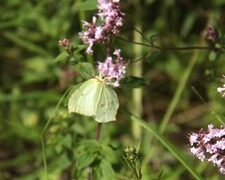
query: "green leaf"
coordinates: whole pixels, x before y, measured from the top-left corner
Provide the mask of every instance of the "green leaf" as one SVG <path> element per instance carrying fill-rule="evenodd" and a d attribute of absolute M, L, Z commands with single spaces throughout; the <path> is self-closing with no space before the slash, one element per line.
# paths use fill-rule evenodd
<path fill-rule="evenodd" d="M 72 138 L 70 134 L 67 134 L 63 139 L 63 141 L 62 142 L 65 147 L 70 148 L 72 147 Z"/>
<path fill-rule="evenodd" d="M 101 178 L 102 180 L 105 179 L 103 180 L 107 179 L 114 180 L 115 178 L 115 174 L 113 169 L 111 165 L 108 161 L 104 160 L 102 160 L 100 165 L 99 168 L 100 173 L 102 177 Z"/>
<path fill-rule="evenodd" d="M 79 10 L 85 11 L 98 9 L 97 8 L 97 0 L 88 0 L 84 1 L 80 3 L 75 7 Z"/>
<path fill-rule="evenodd" d="M 188 14 L 187 15 L 183 22 L 181 26 L 181 32 L 180 32 L 182 36 L 183 37 L 187 37 L 188 33 L 189 34 L 193 27 L 196 21 L 196 18 L 197 16 L 195 11 L 192 12 Z"/>
<path fill-rule="evenodd" d="M 57 56 L 54 60 L 54 62 L 59 62 L 68 60 L 69 56 L 67 52 L 63 52 Z"/>
<path fill-rule="evenodd" d="M 157 50 L 153 51 L 149 54 L 148 58 L 145 59 L 145 62 L 150 63 L 154 61 L 159 57 L 160 53 L 160 51 L 155 51 Z"/>
<path fill-rule="evenodd" d="M 58 163 L 58 168 L 61 169 L 65 169 L 71 165 L 71 162 L 66 153 L 62 154 L 59 158 Z"/>
<path fill-rule="evenodd" d="M 161 180 L 163 176 L 163 170 L 162 168 L 158 175 L 156 179 L 159 180 Z"/>
<path fill-rule="evenodd" d="M 215 61 L 217 59 L 218 55 L 218 53 L 213 51 L 210 51 L 209 56 L 209 60 L 211 61 Z"/>
<path fill-rule="evenodd" d="M 116 155 L 114 150 L 108 146 L 104 145 L 103 145 L 101 150 L 101 154 L 103 157 L 103 159 L 105 159 L 109 161 L 109 162 L 113 162 L 116 158 Z"/>
<path fill-rule="evenodd" d="M 49 129 L 49 132 L 52 133 L 57 133 L 55 132 L 59 131 L 60 127 L 57 123 L 56 125 L 52 125 Z"/>
<path fill-rule="evenodd" d="M 221 35 L 218 41 L 219 45 L 223 47 L 224 49 L 225 45 L 225 35 Z"/>
<path fill-rule="evenodd" d="M 82 62 L 84 56 L 82 51 L 86 49 L 87 47 L 88 46 L 83 44 L 79 44 L 77 45 L 73 45 L 70 51 L 72 52 L 70 53 L 74 55 L 73 56 L 72 58 L 71 56 L 70 63 L 75 64 L 79 63 L 77 62 Z"/>
<path fill-rule="evenodd" d="M 150 39 L 150 43 L 153 44 L 155 43 L 153 42 L 157 40 L 161 37 L 160 36 L 159 34 L 155 34 L 151 35 L 149 39 Z"/>
<path fill-rule="evenodd" d="M 72 51 L 75 53 L 77 53 L 81 51 L 86 49 L 87 47 L 87 45 L 83 44 L 78 44 L 74 46 L 73 47 Z"/>
<path fill-rule="evenodd" d="M 133 88 L 140 88 L 149 84 L 147 80 L 143 78 L 132 76 L 128 76 L 130 77 L 126 77 L 121 81 L 121 85 L 122 84 L 128 87 Z"/>
<path fill-rule="evenodd" d="M 86 167 L 92 163 L 95 159 L 97 156 L 97 154 L 95 153 L 91 153 L 84 151 L 86 152 L 84 152 L 79 156 L 77 158 L 76 165 L 78 169 L 80 169 Z"/>
<path fill-rule="evenodd" d="M 50 53 L 44 48 L 33 43 L 32 41 L 24 39 L 25 38 L 20 37 L 16 34 L 8 31 L 8 32 L 6 31 L 2 33 L 4 37 L 5 37 L 9 40 L 20 46 L 25 48 L 37 54 L 38 54 L 49 57 L 50 55 Z"/>
<path fill-rule="evenodd" d="M 83 146 L 85 150 L 89 153 L 95 153 L 101 150 L 101 146 L 97 140 L 83 140 L 82 142 L 81 140 L 80 146 Z"/>
<path fill-rule="evenodd" d="M 99 146 L 100 145 L 98 141 L 96 140 L 82 140 L 80 143 L 80 145 L 87 146 L 85 147 L 92 146 Z"/>
<path fill-rule="evenodd" d="M 62 144 L 61 143 L 57 143 L 54 148 L 55 148 L 55 150 L 58 154 L 62 152 Z"/>
<path fill-rule="evenodd" d="M 83 62 L 82 63 L 76 64 L 75 67 L 80 73 L 82 77 L 86 78 L 84 79 L 89 79 L 94 76 L 95 76 L 95 71 L 91 63 Z"/>

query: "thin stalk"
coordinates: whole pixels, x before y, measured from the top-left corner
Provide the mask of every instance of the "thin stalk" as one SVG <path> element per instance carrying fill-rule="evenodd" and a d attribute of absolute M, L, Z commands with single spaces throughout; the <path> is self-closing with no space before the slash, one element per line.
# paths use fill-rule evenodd
<path fill-rule="evenodd" d="M 85 12 L 81 10 L 80 9 L 78 15 L 79 13 L 80 24 L 80 29 L 82 30 L 83 25 L 83 21 L 87 20 L 86 19 Z M 93 57 L 89 55 L 86 55 L 87 59 L 89 63 L 93 64 Z M 78 1 L 75 3 L 79 4 L 83 1 L 79 0 L 76 0 Z"/>
<path fill-rule="evenodd" d="M 126 162 L 127 164 L 131 169 L 134 175 L 137 180 L 140 180 L 139 176 L 136 169 L 136 163 L 134 164 L 128 160 Z"/>
<path fill-rule="evenodd" d="M 93 180 L 92 170 L 91 167 L 88 167 L 88 172 L 89 170 L 88 175 L 88 180 Z"/>
<path fill-rule="evenodd" d="M 137 180 L 140 180 L 139 176 L 137 172 L 136 167 L 132 167 L 134 166 L 131 167 L 135 176 Z"/>
<path fill-rule="evenodd" d="M 142 116 L 143 108 L 142 102 L 143 92 L 142 88 L 137 88 L 132 90 L 132 97 L 131 110 L 137 117 L 141 117 Z M 138 29 L 138 31 L 134 30 L 133 33 L 133 41 L 142 42 L 143 40 L 141 34 L 142 28 L 141 24 L 140 9 L 139 0 L 136 0 L 134 3 L 134 7 L 136 7 L 136 11 L 135 9 L 137 20 L 136 18 L 136 22 L 135 29 Z M 142 65 L 142 61 L 139 61 L 132 65 L 132 74 L 133 76 L 142 77 L 142 73 L 143 69 Z M 142 133 L 141 126 L 134 122 L 132 122 L 132 133 L 134 137 L 136 140 L 140 140 L 141 138 Z M 133 46 L 133 50 L 136 57 L 140 57 L 142 53 L 142 47 L 134 44 Z"/>
<path fill-rule="evenodd" d="M 159 127 L 159 132 L 162 133 L 164 132 L 174 111 L 178 102 L 179 102 L 181 95 L 184 89 L 186 84 L 195 64 L 196 64 L 198 56 L 199 56 L 200 49 L 196 49 L 193 53 L 191 58 L 186 69 L 181 78 L 175 93 L 167 110 L 165 114 Z M 155 150 L 154 148 L 151 148 L 149 151 L 147 158 L 144 160 L 142 165 L 143 171 L 146 169 L 146 165 L 148 161 L 152 156 Z M 150 141 L 153 142 L 153 140 L 154 139 L 150 138 Z M 200 45 L 199 47 L 201 47 Z"/>
<path fill-rule="evenodd" d="M 180 151 L 169 141 L 161 134 L 154 128 L 148 123 L 141 119 L 134 116 L 130 114 L 127 115 L 131 118 L 131 120 L 136 122 L 142 126 L 147 132 L 153 134 L 158 141 L 160 141 L 161 144 L 170 151 L 170 152 L 188 171 L 192 174 L 194 178 L 198 180 L 202 180 L 203 179 L 198 172 L 196 172 L 195 166 L 194 168 L 191 164 L 190 165 L 188 159 L 186 159 Z"/>
<path fill-rule="evenodd" d="M 50 124 L 51 124 L 52 120 L 52 115 L 48 120 L 44 127 L 42 131 L 42 138 L 41 140 L 42 152 L 44 167 L 45 172 L 46 180 L 48 180 L 48 173 L 47 160 L 46 156 L 45 141 L 45 133 L 46 133 L 48 129 Z M 68 93 L 70 90 L 69 88 L 63 95 L 60 99 L 54 110 L 53 114 L 55 114 L 57 110 L 62 103 L 65 98 L 65 97 Z"/>
<path fill-rule="evenodd" d="M 222 120 L 218 113 L 214 110 L 215 109 L 211 107 L 210 109 L 212 114 L 216 117 L 217 121 L 224 126 L 225 126 L 225 123 L 223 119 Z M 198 91 L 193 87 L 192 88 L 192 89 L 200 99 L 201 101 L 202 99 L 202 102 L 206 104 L 206 101 Z"/>
<path fill-rule="evenodd" d="M 98 123 L 97 125 L 96 138 L 97 141 L 100 141 L 101 131 L 102 127 L 101 129 L 102 125 L 102 123 Z"/>
<path fill-rule="evenodd" d="M 180 79 L 180 81 L 174 95 L 168 108 L 165 114 L 159 127 L 160 134 L 161 132 L 162 134 L 165 130 L 174 111 L 177 105 L 180 100 L 182 93 L 184 90 L 189 78 L 192 71 L 196 63 L 199 56 L 200 50 L 198 49 L 194 51 L 188 64 L 187 67 L 184 72 Z"/>
<path fill-rule="evenodd" d="M 167 50 L 170 51 L 186 51 L 190 50 L 190 51 L 199 49 L 200 50 L 209 50 L 220 51 L 221 49 L 220 47 L 208 46 L 191 46 L 175 47 L 177 46 L 173 47 L 167 47 L 154 45 L 154 43 L 153 42 L 145 43 L 141 42 L 128 39 L 118 36 L 115 36 L 116 38 L 121 40 L 127 42 L 142 46 L 149 47 L 152 49 L 162 50 L 167 51 Z M 137 31 L 135 28 L 134 32 L 135 31 L 140 34 L 140 31 Z"/>
<path fill-rule="evenodd" d="M 96 136 L 96 140 L 99 141 L 100 141 L 102 127 L 102 123 L 98 123 L 97 125 Z M 93 178 L 92 167 L 90 166 L 87 167 L 88 171 L 88 180 L 93 180 Z"/>

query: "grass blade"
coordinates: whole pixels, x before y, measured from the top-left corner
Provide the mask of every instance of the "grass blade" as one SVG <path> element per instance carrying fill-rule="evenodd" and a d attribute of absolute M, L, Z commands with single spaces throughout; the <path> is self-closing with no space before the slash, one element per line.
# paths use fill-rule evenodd
<path fill-rule="evenodd" d="M 193 166 L 191 166 L 188 162 L 178 150 L 177 148 L 172 145 L 172 143 L 167 140 L 164 136 L 159 133 L 152 127 L 148 123 L 144 122 L 144 120 L 138 118 L 132 115 L 129 117 L 134 121 L 139 124 L 150 133 L 151 133 L 161 142 L 163 146 L 167 148 L 174 156 L 196 179 L 199 180 L 203 179 L 195 170 Z"/>

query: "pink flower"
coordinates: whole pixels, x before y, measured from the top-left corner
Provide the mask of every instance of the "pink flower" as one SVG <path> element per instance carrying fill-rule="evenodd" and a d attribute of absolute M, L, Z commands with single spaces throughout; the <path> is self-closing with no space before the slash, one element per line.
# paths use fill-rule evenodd
<path fill-rule="evenodd" d="M 193 146 L 190 150 L 192 154 L 197 156 L 201 161 L 205 160 L 205 157 L 203 149 L 200 147 L 196 148 L 194 147 Z"/>
<path fill-rule="evenodd" d="M 94 16 L 93 15 L 92 22 L 93 23 L 89 23 L 85 21 L 83 21 L 83 27 L 86 28 L 86 31 L 80 32 L 79 35 L 82 40 L 84 44 L 88 44 L 88 46 L 87 51 L 86 49 L 87 54 L 91 54 L 93 53 L 92 46 L 94 45 L 95 41 L 96 41 L 95 36 L 97 25 L 96 24 L 97 18 Z"/>
<path fill-rule="evenodd" d="M 221 126 L 221 128 L 214 128 L 213 125 L 208 125 L 208 131 L 203 131 L 202 129 L 197 133 L 192 133 L 189 138 L 191 147 L 190 150 L 192 154 L 198 157 L 201 161 L 206 160 L 213 163 L 213 165 L 217 166 L 218 167 L 220 172 L 224 174 L 225 174 L 225 128 Z"/>
<path fill-rule="evenodd" d="M 124 13 L 120 12 L 120 7 L 119 0 L 98 0 L 99 6 L 98 4 L 98 8 L 99 10 L 98 15 L 104 23 L 104 25 L 103 25 L 106 32 L 112 32 L 113 34 L 117 34 L 119 33 L 119 29 L 123 24 L 123 19 Z"/>
<path fill-rule="evenodd" d="M 191 145 L 194 145 L 192 144 L 197 143 L 198 134 L 194 133 L 192 133 L 189 138 L 190 140 Z"/>
<path fill-rule="evenodd" d="M 225 97 L 225 85 L 224 83 L 222 87 L 218 87 L 217 90 L 217 92 L 221 93 L 223 98 Z M 225 78 L 225 75 L 222 76 Z"/>
<path fill-rule="evenodd" d="M 105 62 L 98 62 L 98 67 L 99 77 L 105 81 L 106 83 L 111 84 L 116 87 L 117 87 L 120 85 L 119 82 L 122 78 L 124 78 L 126 71 L 126 67 L 122 57 L 120 55 L 120 50 L 118 49 L 116 50 L 115 50 L 113 54 L 117 56 L 115 63 L 112 61 L 112 57 L 110 57 L 110 56 L 106 58 Z"/>
<path fill-rule="evenodd" d="M 84 21 L 83 28 L 86 30 L 78 34 L 83 42 L 84 43 L 88 45 L 88 47 L 86 51 L 87 54 L 92 54 L 93 52 L 92 48 L 95 43 L 98 42 L 104 43 L 108 42 L 111 36 L 114 35 L 118 34 L 120 32 L 120 28 L 123 24 L 123 19 L 124 13 L 120 12 L 120 7 L 119 0 L 98 0 L 98 11 L 97 15 L 100 19 L 101 21 L 98 25 L 97 22 L 97 17 L 94 16 L 91 23 Z"/>

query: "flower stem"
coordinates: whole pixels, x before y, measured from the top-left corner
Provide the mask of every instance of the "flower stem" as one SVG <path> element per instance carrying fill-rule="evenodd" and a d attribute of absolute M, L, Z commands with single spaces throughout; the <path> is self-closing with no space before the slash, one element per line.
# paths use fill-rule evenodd
<path fill-rule="evenodd" d="M 45 179 L 47 180 L 49 179 L 48 174 L 47 158 L 46 152 L 45 141 L 45 135 L 53 119 L 52 116 L 48 119 L 48 120 L 44 127 L 42 131 L 41 138 L 42 136 L 41 141 L 42 152 L 43 160 L 45 175 Z M 69 88 L 63 95 L 60 99 L 55 108 L 53 114 L 56 114 L 57 111 L 60 106 L 63 102 L 63 101 L 68 94 L 71 89 Z"/>
<path fill-rule="evenodd" d="M 142 98 L 143 96 L 143 89 L 141 88 L 135 88 L 137 89 L 132 89 L 131 107 L 130 108 L 133 113 L 134 114 L 139 117 L 141 117 L 143 112 Z M 140 42 L 144 41 L 143 40 L 142 33 L 141 14 L 141 10 L 139 7 L 140 0 L 135 0 L 133 6 L 134 4 L 136 14 L 135 29 L 137 29 L 133 31 L 133 41 Z M 132 74 L 133 76 L 142 77 L 143 66 L 143 62 L 141 61 L 139 61 L 134 64 L 132 64 Z M 135 139 L 136 140 L 140 140 L 142 135 L 142 129 L 140 125 L 135 122 L 132 122 L 132 133 Z M 133 46 L 133 51 L 135 56 L 137 57 L 141 56 L 143 48 L 142 46 L 139 46 L 135 44 Z"/>
<path fill-rule="evenodd" d="M 191 46 L 175 47 L 168 47 L 158 46 L 156 45 L 152 42 L 144 43 L 131 40 L 123 38 L 124 37 L 117 36 L 115 36 L 119 39 L 123 41 L 129 42 L 134 44 L 143 46 L 148 47 L 150 47 L 152 49 L 164 50 L 164 51 L 168 50 L 169 51 L 186 51 L 191 50 L 189 51 L 194 50 L 209 50 L 220 51 L 221 49 L 220 47 L 208 46 Z"/>
<path fill-rule="evenodd" d="M 163 118 L 159 128 L 160 133 L 163 133 L 165 130 L 168 124 L 170 119 L 173 114 L 176 107 L 184 91 L 191 74 L 192 71 L 194 67 L 197 62 L 199 56 L 200 50 L 198 49 L 196 49 L 193 53 L 191 58 L 182 76 L 181 77 L 180 81 L 174 95 L 170 104 Z"/>
<path fill-rule="evenodd" d="M 99 142 L 100 141 L 101 131 L 102 123 L 98 123 L 97 127 L 96 138 Z"/>

